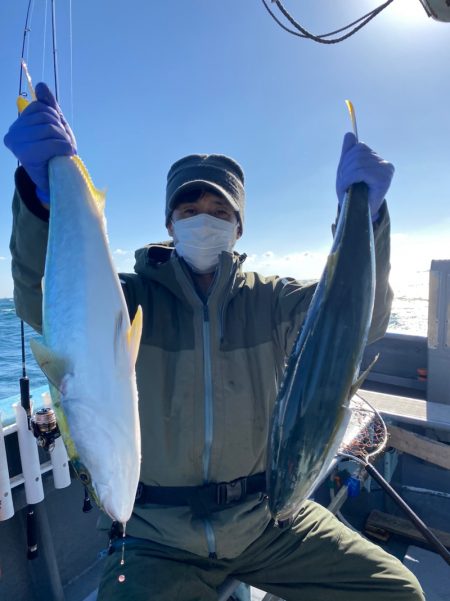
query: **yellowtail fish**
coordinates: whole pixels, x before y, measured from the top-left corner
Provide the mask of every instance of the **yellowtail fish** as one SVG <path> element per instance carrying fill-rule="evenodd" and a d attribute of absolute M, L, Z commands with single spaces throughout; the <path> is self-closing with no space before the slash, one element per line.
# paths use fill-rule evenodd
<path fill-rule="evenodd" d="M 358 373 L 370 326 L 374 300 L 375 277 L 373 232 L 368 202 L 368 188 L 363 182 L 352 186 L 345 200 L 340 214 L 332 250 L 308 311 L 305 322 L 290 355 L 283 382 L 275 404 L 270 434 L 267 470 L 267 485 L 271 514 L 279 521 L 291 518 L 325 475 L 338 450 L 350 418 L 350 400 L 366 375 L 359 378 Z"/>
<path fill-rule="evenodd" d="M 78 475 L 97 503 L 112 519 L 125 524 L 131 516 L 139 477 L 141 448 L 135 368 L 142 330 L 142 312 L 140 306 L 131 325 L 121 286 L 112 261 L 105 228 L 104 211 L 105 196 L 95 188 L 86 169 L 78 156 L 53 158 L 49 164 L 50 206 L 49 235 L 43 287 L 43 344 L 33 339 L 30 344 L 37 361 L 49 380 L 52 400 L 69 457 Z"/>

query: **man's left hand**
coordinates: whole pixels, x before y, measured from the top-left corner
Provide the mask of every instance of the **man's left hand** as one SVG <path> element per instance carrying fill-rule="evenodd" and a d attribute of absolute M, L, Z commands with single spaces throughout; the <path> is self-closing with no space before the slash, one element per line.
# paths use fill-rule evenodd
<path fill-rule="evenodd" d="M 394 172 L 394 165 L 384 160 L 365 144 L 357 141 L 354 133 L 348 132 L 344 137 L 340 161 L 337 169 L 336 186 L 339 208 L 341 208 L 346 193 L 352 184 L 362 182 L 366 183 L 369 189 L 369 203 L 373 222 L 378 218 L 378 213 L 391 183 Z"/>

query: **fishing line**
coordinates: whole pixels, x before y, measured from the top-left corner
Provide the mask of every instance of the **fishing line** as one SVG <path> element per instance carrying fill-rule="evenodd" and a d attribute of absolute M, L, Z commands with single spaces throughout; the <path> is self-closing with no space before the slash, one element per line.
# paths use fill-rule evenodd
<path fill-rule="evenodd" d="M 384 3 L 351 23 L 337 30 L 324 34 L 314 35 L 306 29 L 289 13 L 280 0 L 272 0 L 287 20 L 294 26 L 297 31 L 292 30 L 285 26 L 276 16 L 269 7 L 266 0 L 262 0 L 263 4 L 268 12 L 278 25 L 287 32 L 297 36 L 312 40 L 319 43 L 326 44 L 334 44 L 343 41 L 353 35 L 361 29 L 390 4 L 394 1 L 388 0 Z M 353 29 L 342 36 L 332 39 L 326 39 L 331 36 L 347 30 L 354 25 L 356 25 Z"/>
<path fill-rule="evenodd" d="M 56 31 L 56 11 L 55 0 L 51 0 L 51 9 L 52 18 L 51 22 L 52 26 L 52 45 L 53 59 L 53 63 L 55 94 L 56 101 L 59 103 L 59 96 L 58 89 L 59 91 L 58 76 L 58 67 L 57 54 Z"/>
<path fill-rule="evenodd" d="M 72 0 L 69 0 L 69 39 L 70 73 L 70 95 L 71 127 L 74 128 L 74 111 L 73 88 L 73 33 L 72 4 Z"/>
<path fill-rule="evenodd" d="M 45 81 L 45 64 L 46 48 L 47 26 L 48 1 L 49 0 L 45 0 L 44 17 L 44 21 L 43 42 L 42 65 L 42 68 L 41 81 Z"/>

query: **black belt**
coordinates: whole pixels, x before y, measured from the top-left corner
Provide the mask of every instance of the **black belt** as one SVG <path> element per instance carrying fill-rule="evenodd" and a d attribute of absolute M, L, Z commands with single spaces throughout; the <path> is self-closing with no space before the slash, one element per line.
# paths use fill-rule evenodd
<path fill-rule="evenodd" d="M 171 487 L 159 486 L 149 486 L 139 481 L 135 501 L 137 505 L 150 504 L 156 504 L 174 506 L 190 506 L 193 513 L 196 517 L 203 517 L 224 509 L 230 505 L 241 502 L 249 495 L 266 492 L 266 473 L 262 472 L 248 477 L 239 478 L 230 482 L 212 483 L 201 486 Z"/>

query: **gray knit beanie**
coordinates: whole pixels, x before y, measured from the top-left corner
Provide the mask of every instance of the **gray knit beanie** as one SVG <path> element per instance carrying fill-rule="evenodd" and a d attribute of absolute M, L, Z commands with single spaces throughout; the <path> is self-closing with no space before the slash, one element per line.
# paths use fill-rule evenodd
<path fill-rule="evenodd" d="M 224 155 L 213 154 L 207 155 L 194 154 L 182 158 L 173 164 L 168 173 L 166 191 L 166 208 L 165 213 L 167 225 L 177 202 L 178 197 L 184 192 L 198 188 L 209 188 L 223 196 L 231 205 L 238 214 L 242 230 L 244 218 L 245 197 L 244 184 L 244 175 L 240 166 L 232 159 Z"/>

